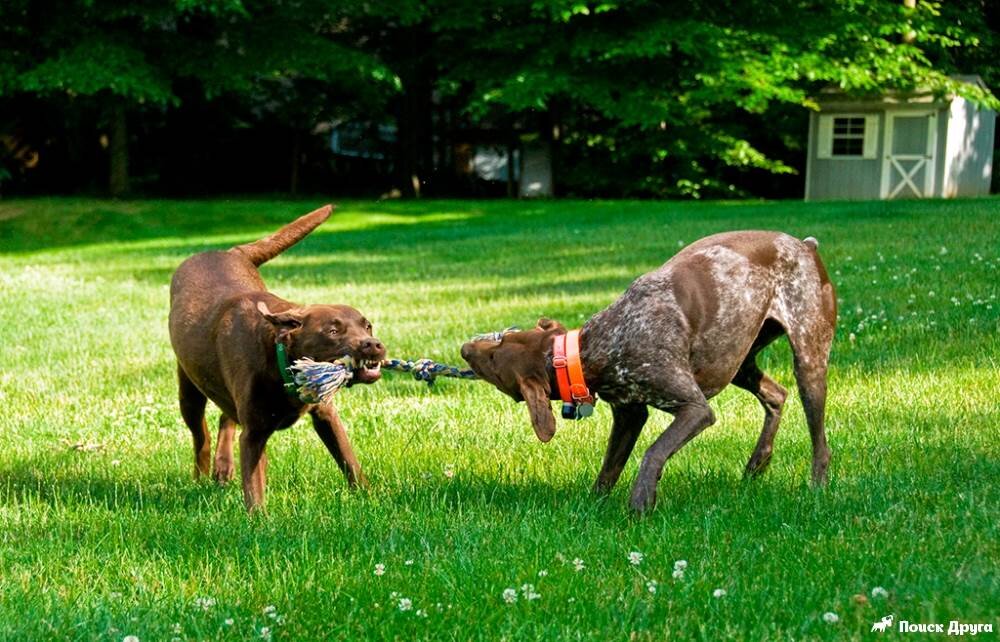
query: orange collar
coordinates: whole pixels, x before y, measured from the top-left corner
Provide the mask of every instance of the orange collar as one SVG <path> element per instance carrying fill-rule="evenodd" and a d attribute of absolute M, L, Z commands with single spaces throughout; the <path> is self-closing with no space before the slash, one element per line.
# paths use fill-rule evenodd
<path fill-rule="evenodd" d="M 589 416 L 593 413 L 593 405 L 596 399 L 586 384 L 581 363 L 579 340 L 580 330 L 573 330 L 564 335 L 556 335 L 553 339 L 553 366 L 555 370 L 560 396 L 563 402 L 562 417 L 570 419 L 578 419 Z"/>

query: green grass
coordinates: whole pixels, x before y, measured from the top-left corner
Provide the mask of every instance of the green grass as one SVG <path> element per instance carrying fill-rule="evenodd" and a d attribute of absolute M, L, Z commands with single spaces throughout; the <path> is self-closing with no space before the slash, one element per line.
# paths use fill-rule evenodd
<path fill-rule="evenodd" d="M 294 301 L 351 303 L 373 320 L 391 355 L 460 363 L 459 344 L 474 333 L 533 323 L 543 313 L 575 327 L 616 298 L 635 277 L 663 263 L 683 244 L 724 229 L 763 228 L 816 236 L 842 304 L 831 369 L 828 432 L 833 454 L 829 487 L 810 489 L 808 437 L 797 396 L 789 398 L 770 471 L 752 484 L 740 479 L 763 420 L 755 399 L 732 388 L 712 401 L 719 421 L 667 463 L 655 513 L 636 520 L 626 508 L 638 456 L 667 425 L 670 417 L 655 412 L 615 493 L 603 501 L 590 495 L 609 429 L 609 408 L 578 424 L 562 422 L 552 443 L 538 444 L 523 408 L 483 383 L 445 380 L 430 389 L 399 374 L 341 394 L 338 404 L 373 488 L 353 494 L 306 422 L 277 435 L 270 442 L 268 513 L 248 520 L 238 486 L 193 482 L 190 437 L 177 412 L 173 361 L 166 330 L 169 278 L 176 264 L 192 253 L 258 238 L 317 204 L 301 202 L 122 202 L 46 199 L 0 203 L 0 639 L 260 639 L 263 626 L 277 639 L 719 639 L 776 640 L 868 638 L 871 623 L 890 613 L 909 622 L 998 622 L 998 518 L 1000 201 L 830 204 L 777 203 L 481 202 L 346 203 L 318 232 L 262 269 L 271 290 Z M 793 390 L 787 344 L 781 340 L 762 359 L 766 371 Z M 503 590 L 532 583 L 541 598 L 505 604 Z M 670 577 L 679 558 L 690 564 L 682 581 Z M 628 563 L 630 550 L 645 554 L 640 566 Z M 871 598 L 875 586 L 887 588 L 888 597 Z"/>

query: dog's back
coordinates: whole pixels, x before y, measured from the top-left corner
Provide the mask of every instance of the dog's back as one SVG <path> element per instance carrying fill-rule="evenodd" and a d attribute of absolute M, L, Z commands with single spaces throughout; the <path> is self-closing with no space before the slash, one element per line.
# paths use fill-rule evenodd
<path fill-rule="evenodd" d="M 197 254 L 184 261 L 175 272 L 171 282 L 169 328 L 171 342 L 181 367 L 187 370 L 196 362 L 213 361 L 212 355 L 215 330 L 221 312 L 238 297 L 267 290 L 258 272 L 258 266 L 271 259 L 301 240 L 330 216 L 333 207 L 326 206 L 301 217 L 269 236 L 254 242 L 234 247 L 227 251 L 216 251 Z"/>

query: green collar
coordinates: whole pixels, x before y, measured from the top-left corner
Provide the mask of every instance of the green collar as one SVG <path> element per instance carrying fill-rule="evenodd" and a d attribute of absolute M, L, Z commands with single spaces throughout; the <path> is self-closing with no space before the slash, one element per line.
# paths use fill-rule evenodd
<path fill-rule="evenodd" d="M 283 381 L 286 392 L 291 396 L 298 398 L 298 393 L 299 387 L 295 382 L 290 371 L 286 346 L 282 343 L 278 342 L 276 345 L 276 353 L 279 370 Z"/>

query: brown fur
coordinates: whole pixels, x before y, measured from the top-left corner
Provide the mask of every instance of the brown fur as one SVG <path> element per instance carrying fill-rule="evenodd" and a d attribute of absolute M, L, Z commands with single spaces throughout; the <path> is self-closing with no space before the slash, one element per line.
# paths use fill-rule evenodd
<path fill-rule="evenodd" d="M 338 463 L 351 487 L 367 483 L 335 410 L 331 406 L 305 404 L 286 393 L 278 368 L 275 347 L 277 342 L 285 343 L 290 363 L 302 356 L 328 362 L 348 354 L 358 361 L 376 361 L 384 358 L 385 348 L 371 333 L 371 325 L 356 309 L 341 305 L 297 305 L 269 293 L 256 268 L 299 241 L 329 217 L 333 207 L 327 206 L 301 217 L 267 238 L 224 251 L 197 254 L 180 264 L 171 282 L 170 339 L 177 358 L 181 415 L 192 433 L 195 455 L 195 476 L 210 474 L 210 438 L 203 416 L 208 399 L 222 410 L 213 475 L 218 482 L 227 482 L 234 474 L 233 445 L 236 423 L 243 427 L 240 437 L 241 469 L 245 504 L 249 511 L 263 506 L 266 477 L 266 443 L 273 432 L 291 426 L 305 411 L 311 414 L 315 431 Z M 380 376 L 375 369 L 355 369 L 354 382 L 372 383 Z"/>
<path fill-rule="evenodd" d="M 757 368 L 756 355 L 779 336 L 787 333 L 795 359 L 795 373 L 813 443 L 813 482 L 824 483 L 830 456 L 824 428 L 827 364 L 836 321 L 836 296 L 812 239 L 801 241 L 780 233 L 749 231 L 713 235 L 688 246 L 660 268 L 638 278 L 618 300 L 584 324 L 579 339 L 585 377 L 592 392 L 611 404 L 614 421 L 603 465 L 594 489 L 607 493 L 616 482 L 647 419 L 649 405 L 674 415 L 674 421 L 645 453 L 630 503 L 639 512 L 654 506 L 657 484 L 667 459 L 716 419 L 707 401 L 731 383 L 752 393 L 760 402 L 765 414 L 764 427 L 744 474 L 755 477 L 767 467 L 787 391 Z M 552 336 L 566 331 L 560 324 L 543 318 L 534 330 L 505 334 L 501 341 L 479 340 L 463 345 L 462 355 L 479 376 L 516 400 L 526 400 L 537 436 L 547 442 L 556 430 L 549 400 L 559 398 L 552 363 Z"/>

